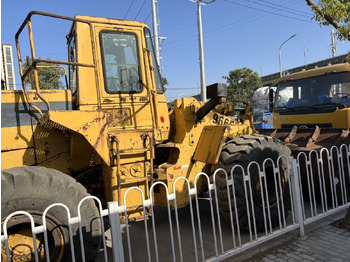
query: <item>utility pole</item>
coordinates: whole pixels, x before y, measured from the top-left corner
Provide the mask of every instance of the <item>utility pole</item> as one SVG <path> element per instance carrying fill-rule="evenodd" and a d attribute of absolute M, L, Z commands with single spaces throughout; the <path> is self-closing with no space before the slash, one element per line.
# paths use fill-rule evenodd
<path fill-rule="evenodd" d="M 158 5 L 158 0 L 152 0 L 152 9 L 153 31 L 154 43 L 156 59 L 157 62 L 162 75 L 162 68 L 163 68 L 161 64 L 162 59 L 161 54 L 161 48 L 162 42 L 167 38 L 159 36 L 160 27 Z M 161 43 L 160 41 L 161 39 Z"/>
<path fill-rule="evenodd" d="M 189 1 L 197 3 L 197 18 L 198 30 L 199 46 L 199 50 L 200 68 L 201 88 L 201 98 L 202 102 L 207 100 L 206 91 L 205 74 L 204 57 L 203 39 L 202 26 L 201 8 L 201 5 L 207 5 L 215 1 L 215 0 L 209 1 L 211 2 L 207 2 L 200 0 L 191 0 Z"/>
<path fill-rule="evenodd" d="M 199 45 L 199 49 L 200 67 L 201 87 L 201 99 L 202 101 L 206 101 L 207 97 L 206 96 L 206 92 L 205 73 L 204 56 L 203 41 L 202 24 L 201 9 L 201 5 L 206 3 L 203 3 L 199 0 L 197 0 L 197 17 L 198 29 Z"/>
<path fill-rule="evenodd" d="M 305 39 L 304 42 L 304 63 L 306 68 L 307 64 L 306 53 L 309 49 L 305 48 Z"/>
<path fill-rule="evenodd" d="M 335 37 L 335 31 L 332 27 L 331 34 L 331 43 L 332 57 L 336 57 L 336 51 L 337 49 Z"/>
<path fill-rule="evenodd" d="M 159 65 L 159 49 L 158 32 L 158 25 L 157 16 L 156 7 L 156 3 L 158 3 L 158 1 L 156 0 L 152 0 L 152 8 L 153 26 L 153 31 L 154 39 L 155 51 L 156 59 Z"/>

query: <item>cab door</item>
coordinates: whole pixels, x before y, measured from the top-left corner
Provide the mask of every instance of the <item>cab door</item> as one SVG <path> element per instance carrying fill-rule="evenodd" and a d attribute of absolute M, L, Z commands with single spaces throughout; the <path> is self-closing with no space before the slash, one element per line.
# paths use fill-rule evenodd
<path fill-rule="evenodd" d="M 169 118 L 166 101 L 163 88 L 160 79 L 160 74 L 156 65 L 154 55 L 151 38 L 148 28 L 138 27 L 123 27 L 123 30 L 119 30 L 104 28 L 99 28 L 99 37 L 102 67 L 102 76 L 103 81 L 101 91 L 101 100 L 102 109 L 109 112 L 111 126 L 124 129 L 150 129 L 154 130 L 154 136 L 158 143 L 168 138 L 169 128 Z"/>
<path fill-rule="evenodd" d="M 102 65 L 102 74 L 101 103 L 102 109 L 107 111 L 109 116 L 109 124 L 110 128 L 121 129 L 154 129 L 153 118 L 154 114 L 151 105 L 149 92 L 150 86 L 149 82 L 141 65 L 144 65 L 142 50 L 141 31 L 130 31 L 132 30 L 115 31 L 102 28 L 99 33 L 100 48 Z"/>

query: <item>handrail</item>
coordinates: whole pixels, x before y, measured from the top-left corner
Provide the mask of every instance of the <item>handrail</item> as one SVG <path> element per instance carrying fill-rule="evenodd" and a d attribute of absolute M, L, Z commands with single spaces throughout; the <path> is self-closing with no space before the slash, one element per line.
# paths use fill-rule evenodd
<path fill-rule="evenodd" d="M 37 66 L 37 68 L 58 68 L 63 70 L 64 71 L 65 81 L 66 86 L 67 90 L 69 88 L 68 85 L 67 73 L 66 68 L 65 68 L 62 66 L 58 65 L 48 66 L 43 65 L 41 66 Z"/>
<path fill-rule="evenodd" d="M 41 67 L 37 63 L 43 62 L 48 63 L 68 65 L 75 66 L 90 67 L 94 68 L 95 74 L 96 85 L 96 89 L 98 100 L 98 108 L 101 109 L 100 92 L 98 77 L 97 61 L 93 33 L 92 25 L 90 21 L 82 19 L 65 16 L 49 13 L 38 11 L 30 11 L 27 16 L 21 25 L 15 36 L 15 40 L 17 52 L 19 68 L 19 72 L 21 76 L 22 84 L 24 95 L 26 102 L 42 116 L 44 115 L 41 110 L 31 102 L 29 96 L 27 88 L 26 89 L 25 78 L 31 73 L 29 72 L 34 71 L 34 77 L 36 94 L 45 104 L 48 110 L 50 110 L 50 106 L 48 102 L 41 96 L 39 86 L 39 80 L 38 76 L 37 67 Z M 86 64 L 73 62 L 54 60 L 41 59 L 36 59 L 35 54 L 34 44 L 31 23 L 31 19 L 33 15 L 37 15 L 49 17 L 83 23 L 89 24 L 91 40 L 92 41 L 93 63 L 91 64 Z M 29 39 L 32 58 L 32 62 L 25 72 L 23 72 L 23 66 L 20 49 L 19 37 L 26 25 L 28 26 Z"/>

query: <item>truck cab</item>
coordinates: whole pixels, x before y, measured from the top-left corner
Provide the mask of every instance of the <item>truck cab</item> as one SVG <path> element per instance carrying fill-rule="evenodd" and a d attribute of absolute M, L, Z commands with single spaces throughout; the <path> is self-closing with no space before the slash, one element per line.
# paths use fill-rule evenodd
<path fill-rule="evenodd" d="M 350 128 L 350 122 L 350 66 L 347 62 L 313 69 L 284 76 L 279 81 L 276 91 L 273 108 L 273 128 L 291 128 L 295 126 L 307 128 L 314 128 L 316 125 L 321 128 Z"/>

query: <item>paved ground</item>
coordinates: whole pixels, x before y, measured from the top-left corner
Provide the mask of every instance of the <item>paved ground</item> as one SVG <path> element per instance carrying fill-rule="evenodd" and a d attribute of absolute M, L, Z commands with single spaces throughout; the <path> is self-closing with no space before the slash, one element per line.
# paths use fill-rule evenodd
<path fill-rule="evenodd" d="M 318 261 L 331 262 L 350 261 L 350 231 L 340 228 L 334 226 L 334 218 L 315 224 L 309 229 L 305 238 L 300 238 L 294 235 L 290 235 L 277 240 L 272 243 L 266 244 L 251 251 L 243 256 L 234 257 L 225 261 L 238 261 L 247 262 L 249 261 L 256 262 L 260 261 L 269 262 L 300 261 Z"/>
<path fill-rule="evenodd" d="M 291 261 L 316 261 L 335 262 L 346 261 L 350 262 L 350 224 L 341 227 L 340 223 L 336 223 L 345 217 L 346 210 L 331 216 L 330 216 L 306 226 L 306 238 L 299 238 L 296 231 L 292 231 L 276 239 L 271 240 L 256 247 L 243 252 L 224 261 L 227 262 L 256 262 L 261 261 L 268 262 Z M 144 229 L 144 223 L 139 222 L 133 224 L 129 229 L 133 237 L 131 238 L 132 244 L 133 261 L 147 261 L 144 237 L 142 233 Z M 182 228 L 183 251 L 185 252 L 184 261 L 195 261 L 193 253 L 190 222 L 182 224 Z M 161 234 L 157 236 L 161 248 L 159 251 L 160 261 L 170 261 L 171 253 L 171 245 L 169 244 L 168 235 Z M 210 236 L 204 235 L 204 240 L 206 256 L 212 251 Z M 167 231 L 168 225 L 165 221 L 157 221 L 157 228 L 162 232 Z M 110 238 L 107 238 L 108 254 L 108 261 L 112 261 L 111 246 Z M 128 261 L 128 253 L 125 235 L 123 238 L 124 254 L 126 261 Z M 181 209 L 179 217 L 188 218 L 186 209 Z M 211 222 L 204 219 L 211 219 L 205 216 L 202 221 L 203 225 L 211 226 Z M 226 228 L 223 232 L 225 237 L 229 236 L 231 238 L 230 230 Z M 96 261 L 105 261 L 102 252 Z M 166 217 L 165 211 L 161 209 L 159 212 Z M 225 239 L 224 243 L 230 243 L 229 239 Z M 207 228 L 203 233 L 210 232 Z M 155 257 L 153 253 L 153 261 L 155 261 Z M 333 226 L 335 223 L 338 227 Z M 150 234 L 151 239 L 153 234 Z"/>

